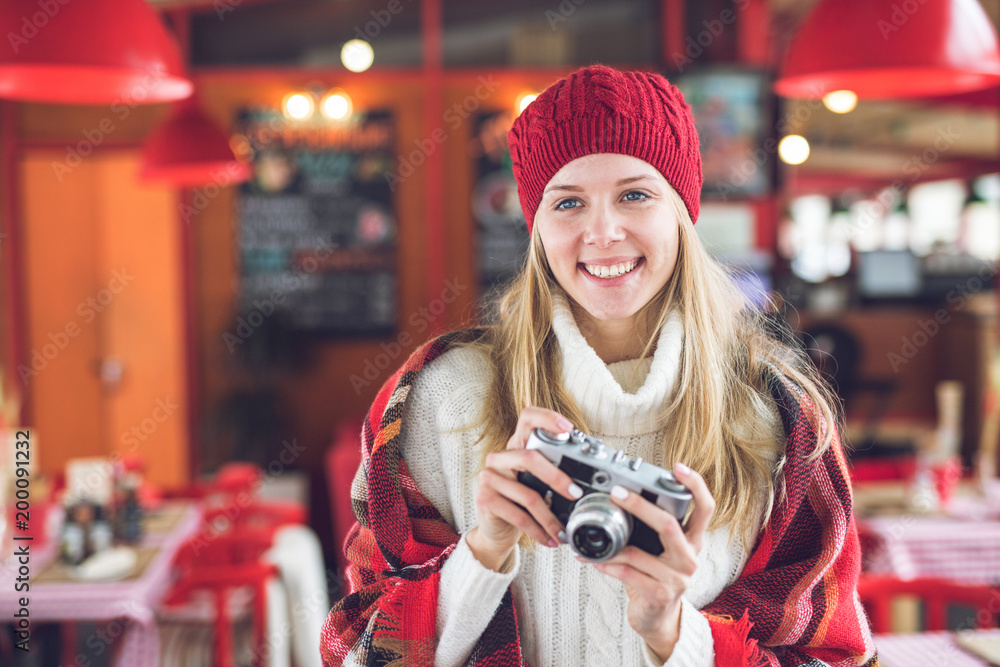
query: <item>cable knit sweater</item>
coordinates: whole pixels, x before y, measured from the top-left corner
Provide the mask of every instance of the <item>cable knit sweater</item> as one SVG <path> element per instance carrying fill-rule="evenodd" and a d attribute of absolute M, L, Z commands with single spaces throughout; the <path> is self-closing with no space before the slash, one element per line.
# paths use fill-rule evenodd
<path fill-rule="evenodd" d="M 482 450 L 474 444 L 479 432 L 468 428 L 485 399 L 492 373 L 487 359 L 475 349 L 457 348 L 444 353 L 417 377 L 405 407 L 401 440 L 402 455 L 419 489 L 463 537 L 442 568 L 438 601 L 436 667 L 463 665 L 511 584 L 519 613 L 519 629 L 526 659 L 535 667 L 554 665 L 632 666 L 660 664 L 628 624 L 626 613 L 628 600 L 622 583 L 575 559 L 569 547 L 522 549 L 518 546 L 500 573 L 482 567 L 467 545 L 463 536 L 477 524 L 475 497 Z M 672 394 L 677 379 L 683 335 L 679 316 L 672 317 L 662 331 L 653 358 L 604 364 L 580 333 L 566 300 L 561 295 L 556 299 L 553 326 L 562 354 L 562 379 L 590 423 L 591 431 L 608 445 L 663 467 L 672 467 L 663 448 L 664 432 L 656 427 L 656 417 Z M 713 640 L 709 625 L 698 609 L 715 599 L 740 573 L 749 557 L 740 538 L 724 528 L 707 533 L 698 565 L 682 601 L 680 638 L 666 666 L 700 667 L 714 665 Z M 774 442 L 783 442 L 780 423 L 775 413 Z"/>

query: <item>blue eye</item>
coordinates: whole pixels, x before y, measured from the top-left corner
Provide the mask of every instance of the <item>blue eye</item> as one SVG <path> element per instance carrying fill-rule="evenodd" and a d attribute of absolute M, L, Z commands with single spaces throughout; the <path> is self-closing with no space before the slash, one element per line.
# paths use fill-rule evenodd
<path fill-rule="evenodd" d="M 575 199 L 566 199 L 559 202 L 556 206 L 556 210 L 568 210 L 572 208 L 576 208 L 579 201 Z M 564 208 L 563 204 L 568 204 L 566 203 L 571 203 L 575 206 L 565 207 Z"/>
<path fill-rule="evenodd" d="M 649 198 L 646 194 L 640 191 L 630 191 L 624 195 L 628 201 L 642 201 Z M 631 195 L 637 195 L 641 198 L 628 199 Z"/>

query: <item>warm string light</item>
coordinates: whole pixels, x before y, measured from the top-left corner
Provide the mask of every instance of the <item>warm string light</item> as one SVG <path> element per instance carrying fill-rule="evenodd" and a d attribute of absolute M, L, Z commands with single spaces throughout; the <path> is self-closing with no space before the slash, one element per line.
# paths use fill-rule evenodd
<path fill-rule="evenodd" d="M 310 118 L 315 110 L 315 103 L 312 95 L 307 93 L 299 92 L 295 92 L 285 95 L 282 104 L 282 110 L 285 116 L 293 120 L 304 120 Z"/>
<path fill-rule="evenodd" d="M 338 87 L 325 92 L 317 105 L 318 94 L 310 91 L 294 91 L 285 95 L 282 102 L 282 112 L 287 118 L 297 121 L 305 121 L 312 118 L 318 108 L 322 116 L 332 121 L 343 121 L 350 117 L 353 112 L 353 102 L 349 94 Z"/>
<path fill-rule="evenodd" d="M 339 121 L 345 119 L 351 115 L 353 107 L 352 101 L 349 95 L 341 89 L 335 89 L 326 93 L 323 98 L 320 106 L 321 112 L 326 118 Z"/>

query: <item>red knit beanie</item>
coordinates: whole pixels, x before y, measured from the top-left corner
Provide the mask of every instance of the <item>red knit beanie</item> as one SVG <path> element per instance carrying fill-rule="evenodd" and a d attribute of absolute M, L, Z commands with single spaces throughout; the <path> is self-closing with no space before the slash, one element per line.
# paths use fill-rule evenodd
<path fill-rule="evenodd" d="M 545 185 L 568 162 L 591 153 L 619 153 L 639 158 L 656 167 L 681 197 L 693 221 L 697 221 L 703 176 L 696 129 L 690 109 L 679 90 L 658 74 L 632 71 L 623 72 L 603 65 L 593 65 L 581 69 L 551 85 L 518 116 L 507 136 L 520 200 L 530 234 Z"/>

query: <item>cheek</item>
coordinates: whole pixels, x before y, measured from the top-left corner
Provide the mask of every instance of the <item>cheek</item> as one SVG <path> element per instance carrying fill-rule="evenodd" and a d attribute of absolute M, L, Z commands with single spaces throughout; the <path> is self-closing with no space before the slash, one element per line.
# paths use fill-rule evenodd
<path fill-rule="evenodd" d="M 547 230 L 541 237 L 542 243 L 549 261 L 553 268 L 560 267 L 567 267 L 574 268 L 577 260 L 576 244 L 572 235 L 555 233 L 551 230 Z"/>

